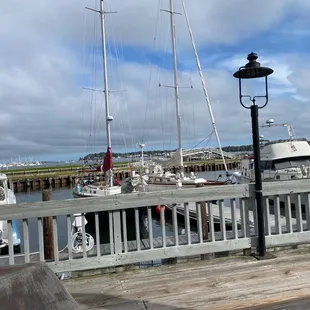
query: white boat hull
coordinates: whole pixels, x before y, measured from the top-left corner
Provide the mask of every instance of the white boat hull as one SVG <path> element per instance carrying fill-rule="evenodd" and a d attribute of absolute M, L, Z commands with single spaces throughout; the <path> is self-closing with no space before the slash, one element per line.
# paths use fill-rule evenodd
<path fill-rule="evenodd" d="M 14 193 L 11 189 L 8 189 L 7 180 L 7 176 L 4 174 L 0 174 L 1 189 L 1 193 L 0 208 L 2 204 L 3 205 L 12 204 L 16 204 L 16 197 Z M 8 250 L 8 224 L 6 220 L 2 220 L 1 222 L 0 220 L 0 253 L 3 254 L 7 254 Z M 20 250 L 19 246 L 21 245 L 21 241 L 18 228 L 17 222 L 14 220 L 12 222 L 12 229 L 13 233 L 12 235 L 14 250 L 15 252 L 19 252 Z"/>
<path fill-rule="evenodd" d="M 296 179 L 300 179 L 308 177 L 309 176 L 303 176 L 302 174 L 290 171 L 264 171 L 262 174 L 262 181 L 264 182 L 277 181 L 283 181 Z M 237 183 L 242 184 L 247 184 L 255 181 L 254 169 L 246 172 L 242 172 L 238 171 L 233 173 L 234 178 L 236 179 Z"/>
<path fill-rule="evenodd" d="M 73 194 L 75 198 L 79 198 L 96 197 L 101 197 L 113 195 L 121 194 L 121 186 L 99 186 L 87 185 L 85 186 L 80 188 L 80 189 L 76 186 L 73 191 Z"/>
<path fill-rule="evenodd" d="M 233 176 L 239 185 L 240 184 L 247 184 L 253 182 L 252 178 L 241 174 L 240 172 L 235 172 L 234 171 Z"/>

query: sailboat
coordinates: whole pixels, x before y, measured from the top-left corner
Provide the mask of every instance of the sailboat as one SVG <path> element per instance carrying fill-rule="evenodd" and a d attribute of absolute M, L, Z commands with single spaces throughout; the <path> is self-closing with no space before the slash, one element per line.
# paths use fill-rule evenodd
<path fill-rule="evenodd" d="M 13 190 L 12 184 L 9 189 L 7 175 L 0 172 L 0 205 L 16 204 L 16 197 Z M 9 245 L 8 236 L 9 235 L 8 224 L 6 220 L 0 220 L 0 255 L 4 255 L 8 254 L 8 249 Z M 20 253 L 21 240 L 17 221 L 13 219 L 12 224 L 12 234 L 14 253 Z"/>
<path fill-rule="evenodd" d="M 105 181 L 101 182 L 93 182 L 86 180 L 79 180 L 73 189 L 73 196 L 77 198 L 87 197 L 104 196 L 119 194 L 121 193 L 121 187 L 117 180 L 114 181 L 112 154 L 111 135 L 110 124 L 113 120 L 113 116 L 110 115 L 109 110 L 109 99 L 108 76 L 107 71 L 106 48 L 105 23 L 105 17 L 103 0 L 99 0 L 100 4 L 99 15 L 100 13 L 101 29 L 102 48 L 103 70 L 104 91 L 106 122 L 107 150 L 104 160 L 103 165 L 97 166 L 97 171 L 103 172 L 105 176 Z"/>
<path fill-rule="evenodd" d="M 158 163 L 154 165 L 146 167 L 142 173 L 142 175 L 136 174 L 126 180 L 127 186 L 146 190 L 146 188 L 151 191 L 159 189 L 163 187 L 175 187 L 180 188 L 184 186 L 189 187 L 197 187 L 209 185 L 223 185 L 231 182 L 231 180 L 228 176 L 228 172 L 216 127 L 214 118 L 211 107 L 202 72 L 200 63 L 196 49 L 185 6 L 183 0 L 182 3 L 191 39 L 196 60 L 210 115 L 213 127 L 219 146 L 224 165 L 226 171 L 227 179 L 223 181 L 217 180 L 207 180 L 194 174 L 192 171 L 189 176 L 185 176 L 184 171 L 181 130 L 181 121 L 179 97 L 178 71 L 177 64 L 176 45 L 174 12 L 174 1 L 170 0 L 170 10 L 163 10 L 170 14 L 170 21 L 173 61 L 174 79 L 174 83 L 173 87 L 175 92 L 175 103 L 177 124 L 178 148 L 172 158 L 164 163 L 165 167 L 177 167 L 178 172 L 173 174 L 170 170 L 165 171 L 162 164 Z M 145 183 L 149 184 L 146 187 Z"/>

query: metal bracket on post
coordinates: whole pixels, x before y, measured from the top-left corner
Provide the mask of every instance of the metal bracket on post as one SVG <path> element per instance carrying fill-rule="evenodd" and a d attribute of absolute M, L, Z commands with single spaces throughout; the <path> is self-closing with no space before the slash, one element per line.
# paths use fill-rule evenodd
<path fill-rule="evenodd" d="M 159 87 L 173 88 L 177 88 L 175 86 L 165 85 L 161 85 L 163 84 L 159 83 Z M 193 88 L 192 84 L 191 86 L 182 86 L 184 87 L 178 86 L 178 88 Z"/>
<path fill-rule="evenodd" d="M 85 7 L 85 9 L 87 9 L 93 11 L 97 13 L 100 13 L 100 10 L 97 10 L 89 7 Z M 106 14 L 110 14 L 119 13 L 116 11 L 109 11 L 111 12 L 106 11 L 102 13 Z"/>
<path fill-rule="evenodd" d="M 160 9 L 160 11 L 167 12 L 171 14 L 173 14 L 182 15 L 182 13 L 177 12 L 165 9 Z"/>
<path fill-rule="evenodd" d="M 99 92 L 103 92 L 104 94 L 105 90 L 98 89 L 87 87 L 83 87 L 83 89 L 88 90 Z M 127 89 L 122 89 L 124 90 L 108 90 L 108 93 L 115 92 L 123 91 L 127 91 Z"/>

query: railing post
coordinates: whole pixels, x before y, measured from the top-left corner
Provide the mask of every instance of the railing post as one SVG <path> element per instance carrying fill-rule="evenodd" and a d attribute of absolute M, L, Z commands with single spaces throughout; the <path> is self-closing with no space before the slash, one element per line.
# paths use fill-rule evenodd
<path fill-rule="evenodd" d="M 121 227 L 121 219 L 120 212 L 119 210 L 117 211 L 113 211 L 113 229 L 114 247 L 114 253 L 117 254 L 122 253 L 122 246 Z"/>
<path fill-rule="evenodd" d="M 203 240 L 208 240 L 208 219 L 206 209 L 206 203 L 207 202 L 204 201 L 200 202 L 201 206 L 201 212 L 202 222 L 202 226 Z"/>
<path fill-rule="evenodd" d="M 201 213 L 202 227 L 203 241 L 209 239 L 208 232 L 208 218 L 207 214 L 206 201 L 201 201 L 200 203 Z M 201 257 L 201 260 L 206 260 L 210 258 L 210 255 L 208 254 L 203 254 L 199 257 Z M 211 231 L 211 228 L 210 229 Z"/>
<path fill-rule="evenodd" d="M 52 217 L 45 217 L 44 219 L 43 217 L 43 222 L 44 242 L 44 249 L 45 259 L 54 259 L 54 247 L 53 226 L 53 221 Z M 51 200 L 52 196 L 52 192 L 51 189 L 46 189 L 42 191 L 42 201 L 47 201 Z"/>

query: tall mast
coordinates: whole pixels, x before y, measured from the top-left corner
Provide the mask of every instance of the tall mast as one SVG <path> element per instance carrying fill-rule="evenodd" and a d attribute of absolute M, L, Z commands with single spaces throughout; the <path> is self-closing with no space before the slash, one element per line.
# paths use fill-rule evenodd
<path fill-rule="evenodd" d="M 226 173 L 228 173 L 228 171 L 226 163 L 222 149 L 219 137 L 216 126 L 215 121 L 212 110 L 205 82 L 201 67 L 200 61 L 198 55 L 195 44 L 191 28 L 184 1 L 182 0 L 181 0 L 189 32 L 196 61 L 201 81 L 204 92 L 205 97 L 207 104 L 211 120 L 213 129 L 214 132 L 217 140 L 221 155 Z"/>
<path fill-rule="evenodd" d="M 181 129 L 180 114 L 179 93 L 179 87 L 178 82 L 177 67 L 176 46 L 175 30 L 174 13 L 174 5 L 173 0 L 170 0 L 170 21 L 171 27 L 172 49 L 173 57 L 174 79 L 175 98 L 176 110 L 177 126 L 178 138 L 178 149 L 180 158 L 180 162 L 181 170 L 183 169 L 183 157 L 182 150 Z"/>
<path fill-rule="evenodd" d="M 108 148 L 111 148 L 111 140 L 110 123 L 113 118 L 109 115 L 109 95 L 108 82 L 107 69 L 106 50 L 106 46 L 105 25 L 105 17 L 103 0 L 99 0 L 100 4 L 100 11 L 99 9 L 101 25 L 102 49 L 103 67 L 104 89 L 105 104 L 106 120 L 106 128 L 107 144 Z M 112 186 L 113 184 L 113 174 L 109 172 L 109 185 Z"/>
<path fill-rule="evenodd" d="M 108 121 L 109 117 L 109 97 L 108 82 L 107 69 L 106 52 L 106 48 L 105 27 L 105 20 L 104 7 L 103 0 L 99 0 L 100 2 L 100 15 L 101 27 L 102 47 L 103 68 L 104 86 L 105 105 L 106 117 L 106 126 L 107 142 L 107 146 L 111 148 L 111 141 L 110 126 L 110 122 Z"/>

